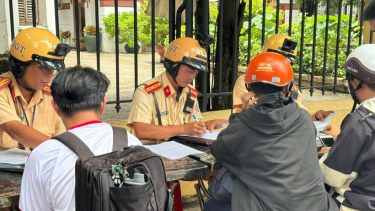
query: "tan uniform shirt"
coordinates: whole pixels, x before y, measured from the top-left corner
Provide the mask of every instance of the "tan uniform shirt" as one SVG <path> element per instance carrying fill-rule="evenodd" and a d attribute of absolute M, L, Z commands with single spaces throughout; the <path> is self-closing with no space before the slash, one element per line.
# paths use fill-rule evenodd
<path fill-rule="evenodd" d="M 176 99 L 177 94 L 168 79 L 166 72 L 165 72 L 160 75 L 140 85 L 136 90 L 134 94 L 130 112 L 127 125 L 133 129 L 133 122 L 140 122 L 150 124 L 159 125 L 158 120 L 157 114 L 155 106 L 155 101 L 152 93 L 147 93 L 145 86 L 157 82 L 161 82 L 161 87 L 152 92 L 156 93 L 155 94 L 159 108 L 161 116 L 161 121 L 163 126 L 176 125 L 180 125 L 191 122 L 195 121 L 192 116 L 193 113 L 200 122 L 203 119 L 200 111 L 198 103 L 197 98 L 193 96 L 191 97 L 195 102 L 193 106 L 191 114 L 184 113 L 183 111 L 189 90 L 190 86 L 183 89 L 178 102 Z M 194 92 L 194 89 L 191 91 Z"/>
<path fill-rule="evenodd" d="M 10 78 L 11 82 L 8 86 L 4 87 L 0 90 L 0 125 L 10 121 L 20 121 L 22 124 L 27 125 L 26 119 L 18 100 L 19 98 L 24 109 L 30 126 L 39 131 L 48 136 L 52 137 L 66 131 L 65 127 L 62 122 L 60 117 L 55 112 L 51 104 L 52 97 L 51 94 L 38 90 L 36 90 L 29 104 L 25 100 L 22 95 L 14 76 L 10 71 L 1 75 L 0 76 Z M 7 148 L 18 148 L 19 146 L 18 142 L 14 140 L 4 131 L 0 129 L 0 147 Z M 33 113 L 35 111 L 34 121 L 33 120 Z M 34 104 L 36 106 L 34 111 Z"/>
<path fill-rule="evenodd" d="M 233 90 L 233 108 L 234 108 L 236 113 L 238 113 L 242 112 L 242 108 L 241 107 L 242 103 L 241 99 L 242 95 L 243 95 L 248 92 L 248 91 L 245 86 L 245 74 L 241 74 L 237 79 Z M 303 105 L 302 101 L 302 97 L 300 91 L 297 92 L 299 92 L 298 96 L 297 101 L 296 101 L 300 108 L 307 110 L 307 108 Z"/>

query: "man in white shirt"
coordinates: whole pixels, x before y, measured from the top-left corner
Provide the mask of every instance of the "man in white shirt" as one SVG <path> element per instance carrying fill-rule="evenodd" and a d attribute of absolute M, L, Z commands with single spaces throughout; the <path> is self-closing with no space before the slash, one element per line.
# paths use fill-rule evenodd
<path fill-rule="evenodd" d="M 51 93 L 53 97 L 52 106 L 60 117 L 68 131 L 71 132 L 81 139 L 91 150 L 97 156 L 112 151 L 113 143 L 113 132 L 112 127 L 108 124 L 100 121 L 100 117 L 104 110 L 106 103 L 106 99 L 105 94 L 110 83 L 107 77 L 101 73 L 91 68 L 85 68 L 76 66 L 60 72 L 53 81 L 51 87 Z M 78 156 L 58 140 L 51 139 L 42 143 L 31 152 L 22 178 L 20 202 L 20 209 L 24 211 L 47 210 L 75 210 L 75 163 Z M 133 134 L 128 133 L 128 145 L 141 145 L 141 143 Z"/>

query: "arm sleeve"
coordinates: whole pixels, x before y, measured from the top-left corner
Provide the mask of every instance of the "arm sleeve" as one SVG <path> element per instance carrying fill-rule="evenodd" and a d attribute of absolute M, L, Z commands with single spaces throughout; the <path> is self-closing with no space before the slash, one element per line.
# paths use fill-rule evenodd
<path fill-rule="evenodd" d="M 151 124 L 152 120 L 154 102 L 151 102 L 151 101 L 147 93 L 144 89 L 144 86 L 139 86 L 136 90 L 134 94 L 128 119 L 128 121 L 127 125 L 132 128 L 132 123 L 135 122 L 140 122 L 144 123 Z"/>
<path fill-rule="evenodd" d="M 19 117 L 17 115 L 13 102 L 10 102 L 9 96 L 7 96 L 6 90 L 4 90 L 8 88 L 5 88 L 2 90 L 0 90 L 0 125 L 10 121 L 20 121 Z"/>

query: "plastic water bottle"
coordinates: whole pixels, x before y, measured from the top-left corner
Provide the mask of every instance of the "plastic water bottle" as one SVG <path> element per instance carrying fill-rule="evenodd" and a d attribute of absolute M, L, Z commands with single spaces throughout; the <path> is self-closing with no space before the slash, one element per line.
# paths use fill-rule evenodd
<path fill-rule="evenodd" d="M 143 185 L 146 183 L 144 174 L 138 173 L 134 173 L 133 178 L 126 178 L 124 182 L 127 185 L 132 186 L 134 185 L 138 186 Z"/>

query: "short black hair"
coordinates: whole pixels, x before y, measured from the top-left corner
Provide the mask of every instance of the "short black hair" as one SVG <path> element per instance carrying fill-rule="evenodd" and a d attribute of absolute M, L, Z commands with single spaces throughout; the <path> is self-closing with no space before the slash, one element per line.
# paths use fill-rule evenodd
<path fill-rule="evenodd" d="M 363 16 L 365 21 L 375 20 L 375 0 L 372 0 L 365 10 L 364 9 L 364 14 Z"/>
<path fill-rule="evenodd" d="M 260 82 L 256 82 L 251 84 L 252 91 L 256 94 L 255 95 L 259 97 L 265 95 L 273 93 L 282 92 L 285 86 L 281 87 L 266 83 Z"/>
<path fill-rule="evenodd" d="M 85 110 L 93 110 L 99 112 L 101 107 L 101 103 L 104 97 L 110 83 L 109 79 L 103 74 L 89 67 L 73 66 L 75 67 L 68 68 L 64 70 L 59 71 L 56 77 L 53 81 L 51 87 L 51 93 L 55 102 L 63 114 L 68 117 L 71 117 L 75 112 Z"/>

